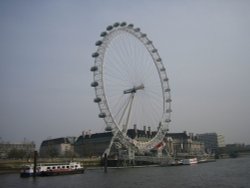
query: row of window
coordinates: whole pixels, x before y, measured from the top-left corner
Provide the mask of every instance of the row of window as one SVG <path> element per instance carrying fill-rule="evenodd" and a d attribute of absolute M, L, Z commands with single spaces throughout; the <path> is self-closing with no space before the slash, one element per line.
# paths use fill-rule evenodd
<path fill-rule="evenodd" d="M 69 166 L 64 166 L 60 167 L 62 166 L 56 166 L 58 167 L 52 166 L 54 167 L 47 167 L 47 170 L 54 169 L 58 168 L 57 169 L 63 168 L 61 169 L 63 169 L 67 168 L 68 170 Z M 77 165 L 75 165 L 75 168 L 77 168 Z M 74 166 L 71 166 L 71 168 L 74 168 Z"/>

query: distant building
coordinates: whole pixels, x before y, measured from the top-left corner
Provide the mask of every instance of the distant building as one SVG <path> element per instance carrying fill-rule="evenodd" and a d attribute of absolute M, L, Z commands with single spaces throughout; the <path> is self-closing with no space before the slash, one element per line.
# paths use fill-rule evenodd
<path fill-rule="evenodd" d="M 209 153 L 215 153 L 217 152 L 219 148 L 225 147 L 224 136 L 222 135 L 220 135 L 216 133 L 206 133 L 202 134 L 198 134 L 198 138 L 202 141 L 204 142 L 205 146 L 205 150 Z"/>
<path fill-rule="evenodd" d="M 83 157 L 102 156 L 105 150 L 108 148 L 113 135 L 112 136 L 112 132 L 105 132 L 101 133 L 97 133 L 93 134 L 87 133 L 86 134 L 84 133 L 79 137 L 78 138 L 75 143 L 75 152 L 77 156 L 82 157 Z"/>
<path fill-rule="evenodd" d="M 162 151 L 159 151 L 159 147 L 154 148 L 151 152 L 166 152 L 170 155 L 195 155 L 204 154 L 205 150 L 204 142 L 198 140 L 198 137 L 191 134 L 188 135 L 185 131 L 181 133 L 167 133 L 162 143 L 164 147 L 161 146 Z M 77 155 L 81 157 L 102 156 L 105 151 L 109 146 L 112 138 L 112 132 L 106 132 L 102 133 L 98 133 L 94 134 L 85 133 L 76 140 L 75 145 L 75 151 Z M 145 125 L 142 130 L 137 129 L 135 124 L 134 129 L 128 129 L 127 134 L 130 138 L 139 140 L 140 141 L 146 142 L 152 139 L 158 133 L 155 131 L 151 131 L 150 127 L 146 128 Z M 114 143 L 110 153 L 115 154 L 117 149 L 124 149 L 119 143 L 114 142 Z"/>
<path fill-rule="evenodd" d="M 243 143 L 235 143 L 233 144 L 228 144 L 226 145 L 226 149 L 230 151 L 231 150 L 238 150 L 238 151 L 247 149 L 247 146 Z"/>
<path fill-rule="evenodd" d="M 105 151 L 109 146 L 111 140 L 113 136 L 112 132 L 107 132 L 91 134 L 88 132 L 83 132 L 83 134 L 79 137 L 75 143 L 75 152 L 77 156 L 81 157 L 102 156 Z M 135 124 L 134 129 L 128 129 L 127 134 L 130 138 L 135 139 L 142 141 L 147 141 L 151 139 L 155 136 L 156 132 L 151 131 L 151 127 L 146 128 L 146 126 L 144 126 L 143 130 L 138 130 Z M 115 142 L 114 143 L 115 146 L 111 148 L 111 154 L 116 153 L 116 150 L 119 144 Z"/>
<path fill-rule="evenodd" d="M 167 133 L 166 136 L 167 137 L 172 139 L 172 146 L 170 145 L 168 149 L 171 155 L 176 155 L 174 156 L 181 155 L 194 155 L 203 154 L 205 151 L 204 142 L 199 140 L 198 137 L 193 135 L 192 133 L 188 134 L 187 133 L 185 130 L 184 132 L 180 133 Z"/>
<path fill-rule="evenodd" d="M 0 158 L 21 158 L 28 157 L 26 158 L 32 157 L 34 150 L 35 152 L 35 147 L 36 147 L 34 142 L 29 142 L 17 143 L 1 142 L 0 145 Z"/>
<path fill-rule="evenodd" d="M 63 138 L 52 139 L 43 141 L 40 148 L 40 156 L 43 157 L 64 156 L 68 153 L 72 152 L 75 156 L 80 157 L 99 157 L 104 154 L 105 150 L 109 148 L 113 136 L 113 132 L 106 132 L 91 134 L 90 131 L 81 133 L 83 134 L 76 139 L 69 139 L 69 137 Z M 204 153 L 204 143 L 196 138 L 198 137 L 191 134 L 188 135 L 185 131 L 181 133 L 167 133 L 164 138 L 162 142 L 157 145 L 151 150 L 151 154 L 154 155 L 160 156 L 164 154 L 171 155 L 183 154 L 188 155 L 196 155 Z M 156 131 L 152 131 L 150 127 L 144 126 L 142 130 L 137 129 L 136 125 L 134 125 L 134 128 L 127 131 L 127 135 L 131 138 L 142 142 L 146 142 L 154 138 L 157 133 Z M 110 155 L 114 157 L 128 150 L 118 141 L 120 140 L 115 139 L 111 148 Z"/>
<path fill-rule="evenodd" d="M 245 148 L 250 150 L 250 145 L 246 145 Z"/>
<path fill-rule="evenodd" d="M 137 129 L 136 125 L 134 125 L 134 129 L 130 129 L 127 131 L 127 135 L 131 138 L 133 139 L 137 139 L 139 141 L 143 141 L 145 142 L 151 140 L 157 133 L 156 131 L 152 131 L 150 125 L 148 128 L 145 126 L 144 125 L 143 130 Z"/>
<path fill-rule="evenodd" d="M 74 155 L 74 149 L 75 137 L 60 137 L 62 138 L 58 138 L 46 140 L 41 143 L 40 150 L 40 157 L 72 157 L 70 156 Z"/>
<path fill-rule="evenodd" d="M 204 143 L 197 138 L 197 137 L 192 134 L 188 135 L 185 131 L 181 133 L 167 133 L 162 143 L 164 146 L 163 148 L 161 144 L 161 149 L 168 153 L 170 155 L 182 154 L 189 155 L 193 154 L 194 155 L 200 154 L 204 154 L 205 150 Z M 77 156 L 81 157 L 102 156 L 105 151 L 109 146 L 111 140 L 113 136 L 112 132 L 107 132 L 91 134 L 87 132 L 82 134 L 76 141 L 74 146 L 74 150 Z M 134 125 L 134 129 L 128 129 L 127 134 L 130 138 L 145 142 L 146 142 L 154 138 L 157 133 L 156 131 L 151 131 L 151 127 L 144 126 L 142 130 L 137 129 L 136 125 Z M 111 155 L 116 153 L 119 149 L 126 149 L 121 146 L 121 144 L 114 142 L 111 151 Z M 159 152 L 159 148 L 156 146 L 151 152 Z"/>

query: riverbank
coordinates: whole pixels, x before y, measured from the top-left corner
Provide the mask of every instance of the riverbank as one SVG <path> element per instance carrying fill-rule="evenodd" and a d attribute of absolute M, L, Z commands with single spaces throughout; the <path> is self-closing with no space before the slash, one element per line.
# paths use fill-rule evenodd
<path fill-rule="evenodd" d="M 80 162 L 85 168 L 90 170 L 95 169 L 99 169 L 103 168 L 103 165 L 101 161 L 101 158 L 52 158 L 41 158 L 39 159 L 38 159 L 37 163 L 62 163 L 71 161 Z M 15 173 L 19 173 L 21 168 L 24 164 L 29 164 L 33 163 L 33 161 L 27 160 L 17 160 L 1 159 L 0 162 L 0 174 L 6 174 Z M 204 163 L 217 161 L 214 159 L 207 159 L 209 160 L 199 161 L 199 163 Z M 247 154 L 244 153 L 243 155 L 239 155 L 238 159 L 239 158 L 246 157 L 246 156 L 250 156 L 248 152 Z M 144 166 L 162 166 L 164 165 L 150 164 L 146 165 L 141 165 Z M 114 168 L 122 168 L 127 167 L 129 166 L 121 166 L 113 165 Z M 228 157 L 224 157 L 216 160 L 221 160 L 228 159 Z M 132 165 L 130 166 L 129 167 L 131 168 L 136 167 Z M 112 168 L 111 165 L 107 168 Z M 140 165 L 135 165 L 138 166 L 142 166 Z"/>

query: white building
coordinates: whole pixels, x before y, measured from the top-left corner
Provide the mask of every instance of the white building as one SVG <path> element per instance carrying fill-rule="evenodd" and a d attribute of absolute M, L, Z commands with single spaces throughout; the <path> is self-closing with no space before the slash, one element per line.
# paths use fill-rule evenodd
<path fill-rule="evenodd" d="M 201 141 L 203 141 L 205 145 L 205 150 L 210 153 L 214 153 L 219 149 L 217 148 L 225 147 L 224 136 L 216 133 L 206 133 L 202 134 L 199 134 L 197 135 Z"/>

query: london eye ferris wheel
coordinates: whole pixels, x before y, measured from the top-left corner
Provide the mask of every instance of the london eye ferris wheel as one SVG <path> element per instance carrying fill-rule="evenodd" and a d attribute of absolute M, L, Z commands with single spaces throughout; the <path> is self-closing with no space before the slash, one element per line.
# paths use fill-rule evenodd
<path fill-rule="evenodd" d="M 133 147 L 140 151 L 148 151 L 152 149 L 161 142 L 167 132 L 170 121 L 171 107 L 171 97 L 170 93 L 169 80 L 167 76 L 166 71 L 159 54 L 152 42 L 145 33 L 141 32 L 140 28 L 136 28 L 133 24 L 128 24 L 125 22 L 117 23 L 107 27 L 100 35 L 101 38 L 95 44 L 98 50 L 92 54 L 94 61 L 94 66 L 90 67 L 93 74 L 93 81 L 91 85 L 95 90 L 95 95 L 94 102 L 98 104 L 100 112 L 98 117 L 104 119 L 106 126 L 106 131 L 112 131 L 115 138 L 119 140 L 125 147 Z M 143 140 L 136 138 L 132 139 L 127 134 L 128 130 L 135 127 L 141 128 L 146 126 L 149 127 L 157 133 L 149 140 Z"/>

